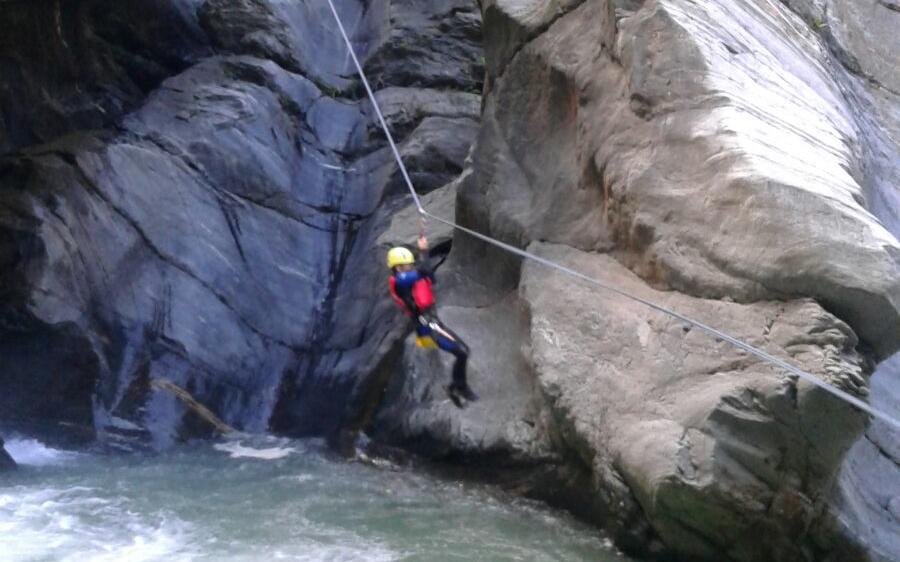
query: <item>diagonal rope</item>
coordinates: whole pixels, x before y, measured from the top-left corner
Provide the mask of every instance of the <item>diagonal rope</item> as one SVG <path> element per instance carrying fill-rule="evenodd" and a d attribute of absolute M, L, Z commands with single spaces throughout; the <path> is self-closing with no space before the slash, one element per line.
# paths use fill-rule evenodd
<path fill-rule="evenodd" d="M 402 158 L 349 38 L 334 4 L 333 0 L 327 0 L 356 69 L 386 136 L 415 205 L 421 216 L 430 218 L 513 254 L 559 271 L 601 289 L 641 304 L 701 330 L 782 369 L 820 388 L 866 413 L 900 430 L 900 421 L 841 389 L 759 348 L 710 326 L 648 300 L 607 284 L 568 267 L 554 262 L 483 234 L 431 213 L 424 208 L 408 174 Z"/>
<path fill-rule="evenodd" d="M 426 212 L 412 183 L 395 142 L 379 106 L 376 101 L 375 96 L 367 79 L 336 9 L 333 0 L 327 0 L 339 28 L 339 30 L 346 44 L 350 55 L 357 69 L 368 96 L 372 103 L 377 116 L 384 131 L 395 158 L 399 164 L 401 172 L 419 213 L 424 215 Z"/>

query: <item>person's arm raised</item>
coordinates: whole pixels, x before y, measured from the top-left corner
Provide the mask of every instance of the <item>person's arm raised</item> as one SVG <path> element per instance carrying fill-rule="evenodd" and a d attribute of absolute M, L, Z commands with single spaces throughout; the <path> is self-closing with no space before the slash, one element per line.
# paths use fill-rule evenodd
<path fill-rule="evenodd" d="M 421 275 L 423 275 L 433 279 L 434 268 L 428 252 L 429 248 L 428 241 L 425 236 L 419 236 L 416 243 L 417 248 L 419 252 L 417 268 Z"/>

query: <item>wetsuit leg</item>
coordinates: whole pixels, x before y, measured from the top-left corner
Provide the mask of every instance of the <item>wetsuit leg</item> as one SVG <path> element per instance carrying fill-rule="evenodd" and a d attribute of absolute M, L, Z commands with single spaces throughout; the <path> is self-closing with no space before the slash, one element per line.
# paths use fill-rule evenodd
<path fill-rule="evenodd" d="M 440 349 L 455 355 L 455 360 L 452 373 L 452 385 L 462 388 L 467 388 L 467 380 L 466 373 L 467 361 L 470 351 L 468 347 L 462 339 L 443 324 L 437 317 L 432 317 L 428 319 L 432 337 Z"/>

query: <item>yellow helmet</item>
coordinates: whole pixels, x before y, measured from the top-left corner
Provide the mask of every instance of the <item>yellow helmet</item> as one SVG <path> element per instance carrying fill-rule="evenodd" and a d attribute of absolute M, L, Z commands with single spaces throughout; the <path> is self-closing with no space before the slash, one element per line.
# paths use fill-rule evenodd
<path fill-rule="evenodd" d="M 390 249 L 387 255 L 387 264 L 389 268 L 392 268 L 399 265 L 410 265 L 415 263 L 415 259 L 413 253 L 408 249 L 404 247 L 395 247 Z"/>

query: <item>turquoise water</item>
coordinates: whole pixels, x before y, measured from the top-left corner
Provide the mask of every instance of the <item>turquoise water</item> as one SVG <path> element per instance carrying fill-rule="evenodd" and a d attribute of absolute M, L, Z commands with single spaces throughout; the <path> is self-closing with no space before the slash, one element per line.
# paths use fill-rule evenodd
<path fill-rule="evenodd" d="M 246 437 L 212 445 L 195 445 L 152 456 L 108 456 L 57 451 L 30 440 L 9 440 L 7 449 L 23 466 L 16 473 L 0 476 L 0 561 L 233 561 L 278 560 L 301 561 L 395 561 L 509 560 L 534 561 L 586 560 L 606 562 L 626 560 L 597 531 L 536 503 L 512 498 L 487 487 L 443 480 L 385 463 L 376 466 L 333 459 L 316 441 L 296 441 L 266 437 Z"/>

